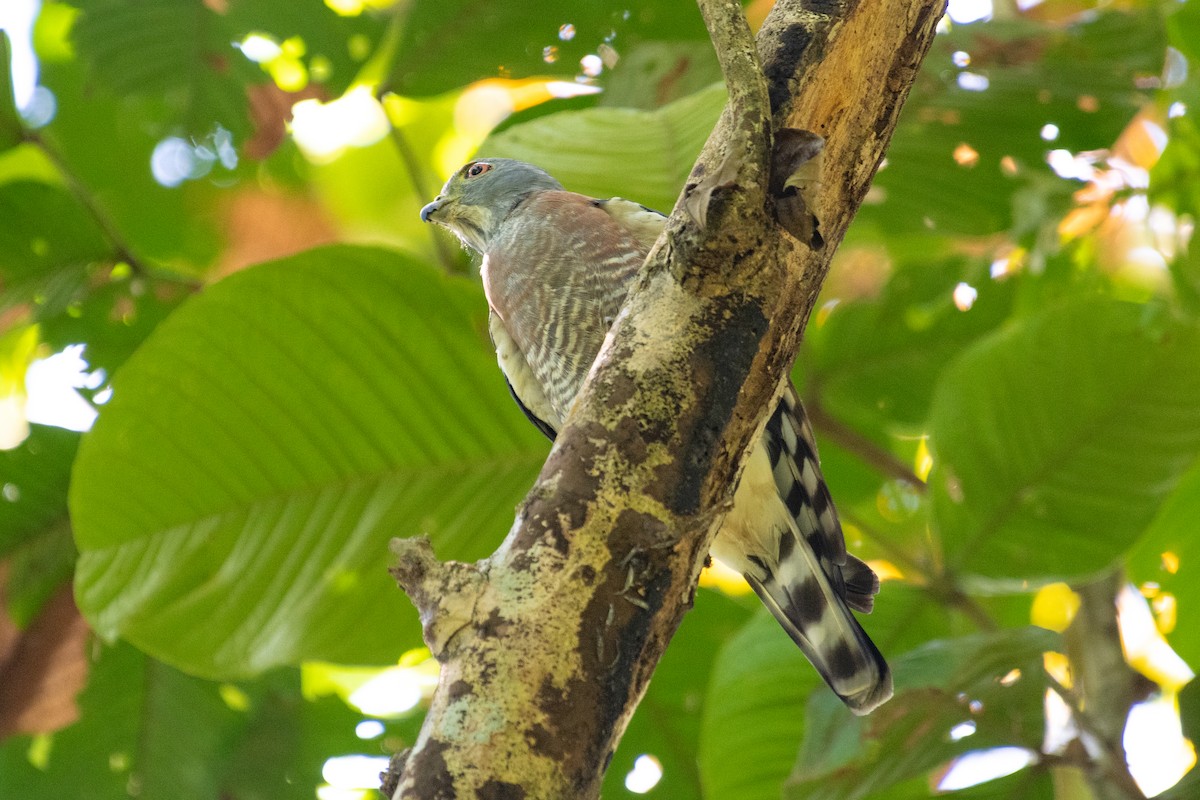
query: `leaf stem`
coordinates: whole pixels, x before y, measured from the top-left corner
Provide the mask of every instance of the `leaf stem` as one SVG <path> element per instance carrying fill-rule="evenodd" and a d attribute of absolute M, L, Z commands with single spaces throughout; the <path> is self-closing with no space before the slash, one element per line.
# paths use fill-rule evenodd
<path fill-rule="evenodd" d="M 61 154 L 45 136 L 33 131 L 25 131 L 24 140 L 40 149 L 59 172 L 72 196 L 80 203 L 93 220 L 112 249 L 116 260 L 128 264 L 133 273 L 140 277 L 144 277 L 149 273 L 146 264 L 136 255 L 110 215 L 97 201 L 94 195 Z"/>
<path fill-rule="evenodd" d="M 392 124 L 390 128 L 390 136 L 399 156 L 404 163 L 410 182 L 418 197 L 432 200 L 432 191 L 424 180 L 422 168 L 407 138 L 399 128 Z M 463 271 L 447 246 L 443 237 L 431 226 L 429 231 L 440 264 L 447 273 L 462 273 Z"/>
<path fill-rule="evenodd" d="M 916 475 L 914 471 L 894 455 L 832 415 L 826 410 L 821 402 L 818 394 L 814 393 L 805 399 L 804 403 L 809 418 L 813 425 L 832 441 L 855 455 L 882 475 L 902 481 L 923 495 L 927 490 L 927 484 Z"/>

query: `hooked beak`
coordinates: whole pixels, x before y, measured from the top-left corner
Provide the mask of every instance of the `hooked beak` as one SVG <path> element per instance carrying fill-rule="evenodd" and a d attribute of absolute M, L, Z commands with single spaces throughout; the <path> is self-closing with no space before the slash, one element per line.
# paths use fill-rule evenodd
<path fill-rule="evenodd" d="M 420 217 L 423 222 L 430 222 L 433 215 L 440 209 L 443 202 L 443 196 L 438 196 L 435 200 L 425 205 L 420 212 Z"/>

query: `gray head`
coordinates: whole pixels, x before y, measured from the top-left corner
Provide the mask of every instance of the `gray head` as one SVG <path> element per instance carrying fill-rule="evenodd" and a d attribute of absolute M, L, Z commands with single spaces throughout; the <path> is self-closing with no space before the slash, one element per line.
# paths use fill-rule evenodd
<path fill-rule="evenodd" d="M 540 191 L 564 189 L 560 183 L 541 169 L 525 162 L 503 158 L 474 160 L 460 168 L 446 183 L 436 199 L 422 208 L 420 214 L 423 221 L 441 224 L 456 234 L 466 246 L 483 253 L 492 235 L 512 210 L 531 194 Z"/>

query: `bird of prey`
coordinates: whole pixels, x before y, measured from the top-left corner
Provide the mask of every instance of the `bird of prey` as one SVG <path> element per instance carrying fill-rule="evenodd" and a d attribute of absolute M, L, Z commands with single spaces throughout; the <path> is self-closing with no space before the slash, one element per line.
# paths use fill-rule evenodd
<path fill-rule="evenodd" d="M 468 162 L 447 181 L 438 197 L 421 210 L 420 219 L 447 227 L 470 249 L 482 255 L 481 274 L 489 308 L 489 326 L 499 363 L 514 397 L 528 418 L 552 440 L 563 424 L 637 273 L 667 218 L 624 198 L 598 199 L 567 191 L 544 170 L 518 160 L 495 158 Z M 730 509 L 712 545 L 712 556 L 740 572 L 837 695 L 857 714 L 866 714 L 892 696 L 892 679 L 886 662 L 850 611 L 870 612 L 880 580 L 864 562 L 847 553 L 841 526 L 819 467 L 813 433 L 796 392 L 789 381 L 746 465 Z"/>

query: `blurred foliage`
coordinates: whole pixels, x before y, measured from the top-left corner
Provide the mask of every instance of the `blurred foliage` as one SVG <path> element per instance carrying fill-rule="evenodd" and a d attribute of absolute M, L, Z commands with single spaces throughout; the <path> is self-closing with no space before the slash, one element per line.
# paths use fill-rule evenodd
<path fill-rule="evenodd" d="M 487 340 L 484 299 L 465 253 L 415 216 L 450 171 L 476 152 L 534 160 L 575 190 L 670 208 L 725 97 L 696 7 L 686 0 L 610 3 L 341 0 L 44 0 L 33 33 L 41 89 L 10 91 L 23 38 L 0 36 L 0 430 L 17 441 L 0 458 L 0 797 L 313 798 L 325 759 L 355 753 L 382 757 L 412 744 L 422 709 L 381 712 L 383 733 L 354 735 L 367 710 L 302 685 L 300 665 L 318 660 L 383 668 L 421 645 L 417 617 L 385 572 L 389 537 L 428 534 L 441 558 L 478 559 L 497 546 L 547 449 L 507 396 Z M 851 546 L 888 578 L 867 628 L 894 665 L 898 697 L 865 720 L 846 712 L 751 596 L 705 587 L 666 655 L 606 777 L 605 798 L 633 797 L 624 780 L 647 753 L 664 772 L 651 795 L 676 799 L 925 798 L 967 757 L 1010 747 L 1035 756 L 1013 773 L 946 795 L 964 798 L 1084 798 L 1069 753 L 1047 746 L 1044 704 L 1058 634 L 1030 626 L 1032 596 L 1049 581 L 1077 581 L 1120 567 L 1148 600 L 1157 629 L 1188 663 L 1200 663 L 1200 536 L 1200 250 L 1191 240 L 1200 203 L 1200 2 L 1051 0 L 1038 4 L 997 3 L 986 21 L 944 25 L 910 97 L 883 168 L 837 256 L 796 367 Z M 30 389 L 32 425 L 22 416 L 28 363 L 82 343 L 89 372 L 61 391 L 101 411 L 88 435 L 45 424 L 45 395 Z M 77 701 L 77 722 L 51 731 L 23 722 L 3 687 L 76 668 L 76 683 L 46 681 L 20 704 Z M 70 580 L 90 635 L 51 630 L 52 656 L 37 660 L 55 594 Z M 1184 736 L 1200 732 L 1200 705 L 1190 684 L 1178 695 Z M 1193 797 L 1195 770 L 1162 797 Z M 771 2 L 749 2 L 747 16 L 760 21 Z"/>

